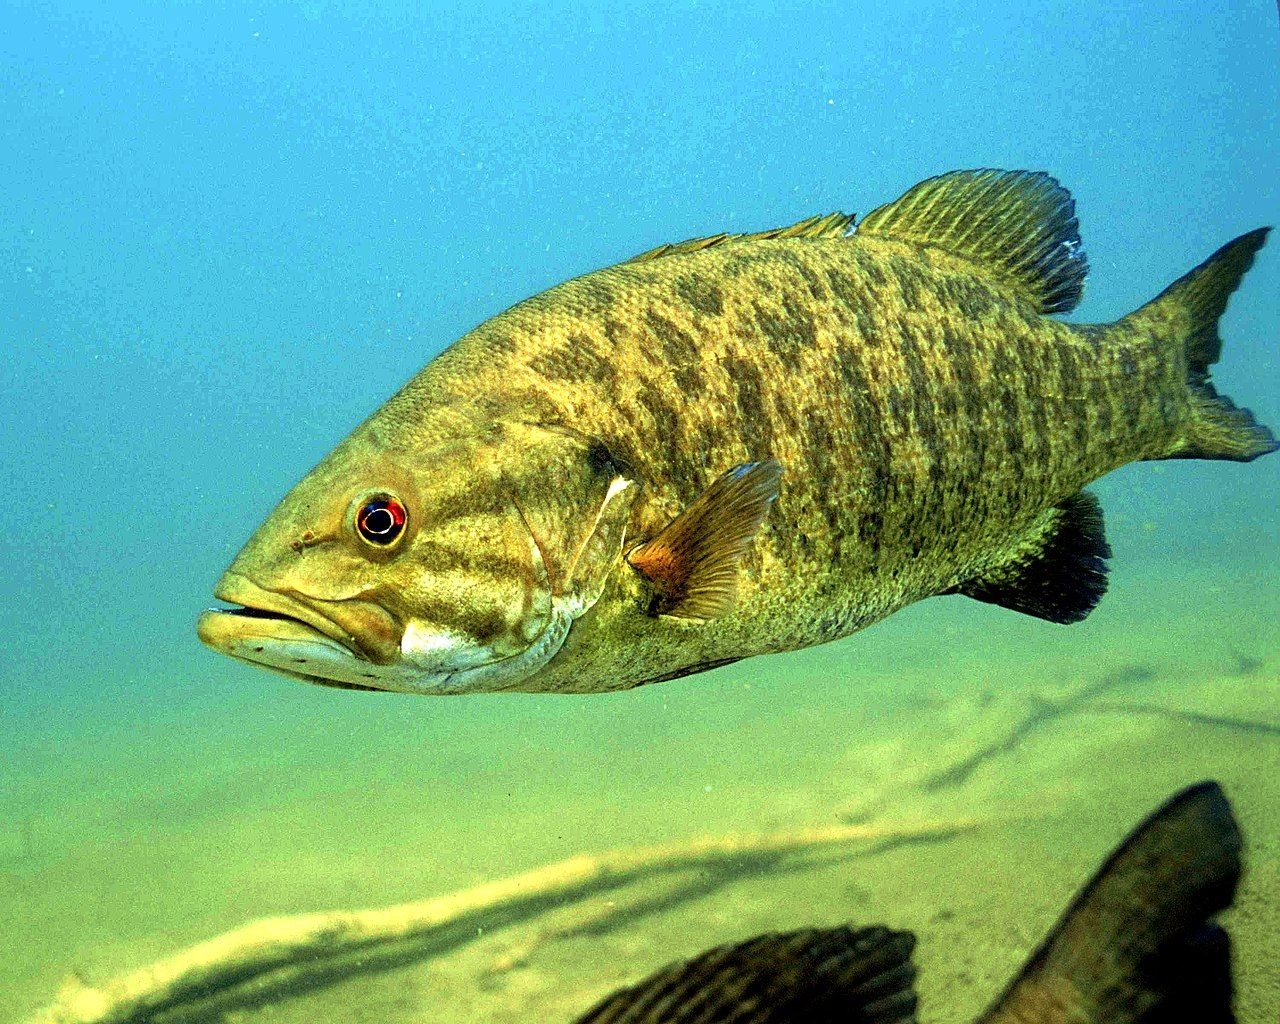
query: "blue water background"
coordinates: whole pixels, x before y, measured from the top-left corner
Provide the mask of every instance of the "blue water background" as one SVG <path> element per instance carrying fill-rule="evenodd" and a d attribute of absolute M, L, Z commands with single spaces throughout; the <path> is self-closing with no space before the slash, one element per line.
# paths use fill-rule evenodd
<path fill-rule="evenodd" d="M 868 210 L 926 175 L 965 165 L 1047 168 L 1073 189 L 1093 270 L 1081 316 L 1101 320 L 1128 311 L 1238 232 L 1280 219 L 1280 29 L 1269 1 L 1149 3 L 723 4 L 125 4 L 7 3 L 0 11 L 0 474 L 0 678 L 7 714 L 51 730 L 89 714 L 137 715 L 148 700 L 202 699 L 215 662 L 195 644 L 190 625 L 220 567 L 287 486 L 431 356 L 477 321 L 546 286 L 664 241 L 725 229 L 759 229 L 831 209 Z M 1210 518 L 1275 543 L 1275 460 L 1248 469 L 1197 464 L 1141 476 L 1142 502 L 1171 529 L 1149 557 L 1180 553 L 1179 521 Z M 1279 422 L 1280 257 L 1273 242 L 1231 307 L 1220 386 L 1274 424 Z"/>
<path fill-rule="evenodd" d="M 834 209 L 865 212 L 935 172 L 978 165 L 1047 169 L 1073 189 L 1092 269 L 1081 319 L 1109 320 L 1140 304 L 1236 234 L 1280 219 L 1280 28 L 1272 0 L 988 3 L 983 2 L 571 4 L 7 3 L 0 7 L 0 668 L 1 797 L 9 810 L 65 797 L 69 778 L 89 796 L 154 748 L 201 757 L 196 724 L 267 712 L 290 684 L 201 649 L 192 628 L 218 574 L 271 506 L 309 467 L 433 355 L 478 321 L 549 285 L 665 242 L 717 231 L 763 229 Z M 1099 485 L 1122 568 L 1179 590 L 1275 570 L 1280 544 L 1280 456 L 1245 467 L 1199 461 L 1130 467 Z M 1274 426 L 1280 425 L 1280 244 L 1274 239 L 1231 306 L 1218 386 Z M 369 698 L 325 692 L 325 714 L 358 716 Z M 393 698 L 404 715 L 437 716 L 439 704 Z M 956 600 L 949 613 L 960 618 L 989 612 Z M 474 714 L 496 713 L 504 698 L 480 698 Z"/>

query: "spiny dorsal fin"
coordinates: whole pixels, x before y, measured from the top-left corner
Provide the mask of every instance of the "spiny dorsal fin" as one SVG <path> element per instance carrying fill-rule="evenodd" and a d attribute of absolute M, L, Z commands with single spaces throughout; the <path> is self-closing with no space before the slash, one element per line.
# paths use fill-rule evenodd
<path fill-rule="evenodd" d="M 1094 495 L 1082 491 L 1046 511 L 1004 561 L 949 591 L 1056 623 L 1067 624 L 1083 620 L 1106 592 L 1106 560 L 1111 554 L 1106 538 L 1101 507 Z"/>
<path fill-rule="evenodd" d="M 1216 782 L 1202 782 L 1179 793 L 1135 830 L 1111 856 L 1073 902 L 1004 994 L 979 1018 L 977 1024 L 1020 1024 L 1027 1021 L 1068 1021 L 1089 1024 L 1233 1024 L 1229 936 L 1210 919 L 1231 905 L 1241 871 L 1241 838 L 1229 803 Z"/>
<path fill-rule="evenodd" d="M 776 460 L 739 465 L 720 476 L 654 538 L 628 551 L 627 560 L 652 586 L 654 593 L 649 613 L 698 620 L 719 618 L 731 611 L 736 598 L 739 563 L 750 547 L 771 504 L 777 497 L 782 469 Z"/>
<path fill-rule="evenodd" d="M 1088 265 L 1081 243 L 1072 195 L 1053 178 L 1042 172 L 984 169 L 952 172 L 919 183 L 894 202 L 874 210 L 857 226 L 857 233 L 934 246 L 971 262 L 978 268 L 1030 302 L 1042 313 L 1068 312 L 1080 301 Z"/>
<path fill-rule="evenodd" d="M 830 214 L 811 217 L 791 225 L 760 232 L 741 234 L 723 233 L 659 246 L 625 261 L 629 263 L 643 262 L 673 255 L 697 251 L 726 243 L 791 238 L 840 238 L 848 235 L 856 216 L 835 212 Z"/>
<path fill-rule="evenodd" d="M 915 943 L 914 935 L 877 926 L 863 929 L 842 927 L 763 935 L 735 945 L 713 948 L 686 962 L 672 964 L 631 987 L 613 993 L 578 1020 L 577 1024 L 790 1024 L 916 1024 L 915 969 L 911 959 Z"/>

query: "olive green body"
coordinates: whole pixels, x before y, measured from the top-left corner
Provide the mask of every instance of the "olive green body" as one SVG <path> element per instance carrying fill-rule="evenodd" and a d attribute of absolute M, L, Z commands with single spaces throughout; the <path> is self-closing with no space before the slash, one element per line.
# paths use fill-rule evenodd
<path fill-rule="evenodd" d="M 621 560 L 597 604 L 576 621 L 562 650 L 545 668 L 512 689 L 585 692 L 628 687 L 752 655 L 800 648 L 846 636 L 921 598 L 936 595 L 1004 560 L 1040 513 L 1103 474 L 1132 460 L 1163 457 L 1177 446 L 1187 414 L 1186 368 L 1134 318 L 1106 328 L 1073 326 L 1047 318 L 964 260 L 932 247 L 857 235 L 845 238 L 744 239 L 607 268 L 552 288 L 481 325 L 435 359 L 343 446 L 359 445 L 370 430 L 402 452 L 428 451 L 447 437 L 511 419 L 557 426 L 602 443 L 640 484 L 625 545 L 652 537 L 729 466 L 774 457 L 785 467 L 781 493 L 745 563 L 737 608 L 725 619 L 696 623 L 646 614 L 645 582 Z"/>
<path fill-rule="evenodd" d="M 498 691 L 585 692 L 620 689 L 844 637 L 925 596 L 956 592 L 1060 624 L 1083 620 L 1105 592 L 1108 550 L 1099 504 L 1081 488 L 1118 466 L 1138 459 L 1201 458 L 1246 462 L 1280 449 L 1276 436 L 1213 387 L 1210 370 L 1222 352 L 1217 320 L 1268 236 L 1264 227 L 1235 238 L 1144 306 L 1110 326 L 1072 326 L 1045 316 L 1076 307 L 1087 270 L 1071 195 L 1044 172 L 974 169 L 931 177 L 859 221 L 837 212 L 762 233 L 689 239 L 560 285 L 493 318 L 447 349 L 297 484 L 256 531 L 214 589 L 231 608 L 206 610 L 196 627 L 205 643 L 234 657 L 324 685 L 442 695 Z"/>

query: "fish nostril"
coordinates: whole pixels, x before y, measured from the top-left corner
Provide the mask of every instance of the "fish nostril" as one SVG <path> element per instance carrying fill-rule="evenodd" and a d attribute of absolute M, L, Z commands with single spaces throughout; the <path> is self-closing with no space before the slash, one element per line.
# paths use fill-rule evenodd
<path fill-rule="evenodd" d="M 296 552 L 300 553 L 306 548 L 312 546 L 316 543 L 316 538 L 313 530 L 306 530 L 296 539 L 290 543 L 290 548 Z"/>

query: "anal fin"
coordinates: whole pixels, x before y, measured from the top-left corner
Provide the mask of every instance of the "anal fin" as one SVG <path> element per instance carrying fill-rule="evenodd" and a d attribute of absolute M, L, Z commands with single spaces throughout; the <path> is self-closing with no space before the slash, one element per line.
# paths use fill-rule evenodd
<path fill-rule="evenodd" d="M 1102 510 L 1095 496 L 1082 491 L 1046 511 L 1035 523 L 1030 533 L 1012 549 L 1008 558 L 980 575 L 962 583 L 949 591 L 1056 623 L 1065 624 L 1081 621 L 1094 609 L 1107 587 L 1107 559 L 1112 555 L 1105 534 Z"/>
<path fill-rule="evenodd" d="M 654 593 L 649 612 L 701 621 L 721 617 L 731 610 L 736 598 L 739 566 L 777 495 L 783 469 L 776 460 L 742 464 L 721 475 L 654 538 L 628 551 L 627 560 L 651 585 Z"/>

